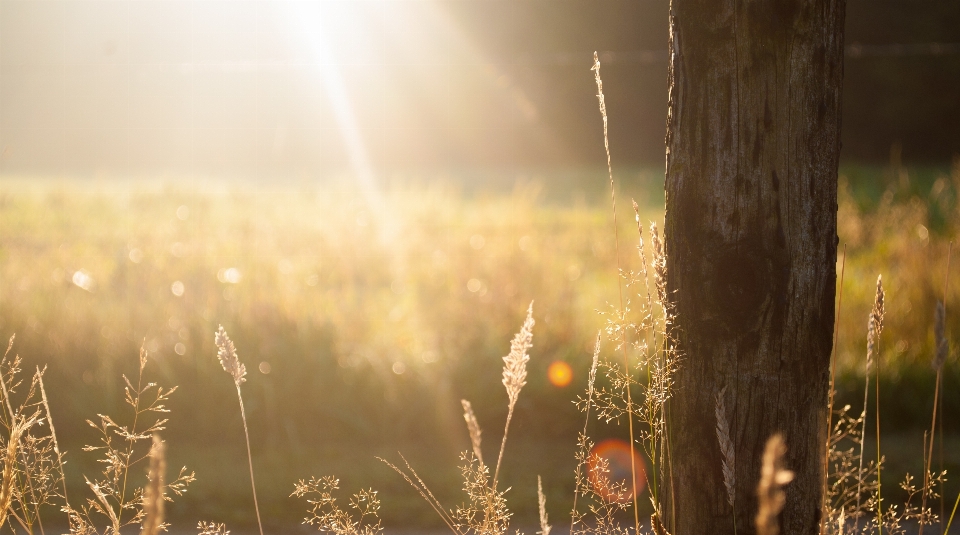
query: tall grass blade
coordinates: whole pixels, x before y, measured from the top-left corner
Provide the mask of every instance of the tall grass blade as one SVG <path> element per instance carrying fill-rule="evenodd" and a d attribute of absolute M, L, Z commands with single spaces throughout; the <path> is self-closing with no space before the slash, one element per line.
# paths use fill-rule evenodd
<path fill-rule="evenodd" d="M 625 309 L 621 279 L 622 271 L 620 261 L 619 234 L 617 217 L 615 183 L 613 179 L 611 157 L 609 146 L 608 129 L 608 119 L 600 72 L 600 63 L 597 52 L 595 52 L 593 69 L 598 92 L 597 96 L 603 123 L 604 143 L 606 155 L 611 196 L 615 235 L 615 243 L 617 262 L 617 273 L 620 317 L 623 318 Z M 625 386 L 627 401 L 628 427 L 631 455 L 631 474 L 635 527 L 636 533 L 640 531 L 639 517 L 637 503 L 636 472 L 634 449 L 635 443 L 633 424 L 633 411 L 630 384 L 629 380 Z M 621 328 L 621 345 L 623 350 L 625 373 L 630 374 L 630 369 L 625 334 L 625 330 Z"/>

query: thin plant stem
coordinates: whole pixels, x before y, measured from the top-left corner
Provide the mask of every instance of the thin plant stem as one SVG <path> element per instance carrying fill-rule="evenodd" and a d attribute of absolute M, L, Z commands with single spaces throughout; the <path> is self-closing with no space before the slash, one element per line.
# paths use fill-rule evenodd
<path fill-rule="evenodd" d="M 616 203 L 615 186 L 612 173 L 612 166 L 608 138 L 608 121 L 600 74 L 600 64 L 597 53 L 595 51 L 593 68 L 598 89 L 598 99 L 603 122 L 604 141 L 607 163 L 612 205 L 616 253 L 620 319 L 622 323 L 624 316 L 624 302 L 621 278 L 622 274 L 620 259 L 619 236 Z M 625 367 L 624 372 L 628 375 L 625 387 L 627 402 L 628 428 L 630 444 L 630 455 L 633 508 L 635 520 L 635 534 L 640 531 L 636 482 L 635 447 L 631 390 L 630 369 L 626 341 L 625 330 L 621 324 L 620 331 Z"/>
<path fill-rule="evenodd" d="M 592 403 L 593 391 L 593 385 L 592 383 L 587 387 L 589 388 L 587 401 L 585 422 L 583 432 L 583 436 L 586 437 L 588 426 L 590 419 L 590 412 Z M 579 480 L 575 484 L 571 520 L 570 535 L 574 535 L 574 527 L 576 518 L 577 504 L 579 492 Z M 598 331 L 595 352 L 595 359 L 599 351 L 601 335 Z M 578 462 L 578 475 L 580 467 Z M 590 381 L 594 380 L 591 376 Z M 595 374 L 595 367 L 593 371 Z"/>
<path fill-rule="evenodd" d="M 54 451 L 57 456 L 63 489 L 65 504 L 69 509 L 69 501 L 67 495 L 67 489 L 62 458 L 58 443 L 46 392 L 42 378 L 43 374 L 46 370 L 46 366 L 42 372 L 38 366 L 39 383 L 42 399 L 51 433 Z"/>
<path fill-rule="evenodd" d="M 880 345 L 880 334 L 879 328 L 876 337 L 876 353 L 875 357 L 876 361 L 876 383 L 875 387 L 876 397 L 875 415 L 876 419 L 877 479 L 877 521 L 878 535 L 882 535 L 882 505 L 881 482 L 881 447 L 880 424 L 880 392 L 879 388 L 880 378 L 880 364 L 881 360 Z"/>
<path fill-rule="evenodd" d="M 510 404 L 508 407 L 508 414 L 506 420 L 504 434 L 502 439 L 499 453 L 494 475 L 492 482 L 491 491 L 496 492 L 499 471 L 506 443 L 508 432 L 514 409 L 514 405 Z"/>
<path fill-rule="evenodd" d="M 260 535 L 263 535 L 263 531 L 258 504 L 252 461 L 252 456 L 248 428 L 247 421 L 245 415 L 245 411 L 241 393 L 240 386 L 237 384 L 238 399 L 239 401 L 245 436 L 248 456 L 248 464 L 255 508 Z"/>
<path fill-rule="evenodd" d="M 846 243 L 844 244 L 843 251 L 838 298 L 834 329 L 833 345 L 830 364 L 831 372 L 829 390 L 828 415 L 824 463 L 824 471 L 821 510 L 822 510 L 820 531 L 822 534 L 825 530 L 826 516 L 826 506 L 829 472 L 830 443 L 832 436 L 832 419 L 835 397 L 836 356 L 841 306 L 842 306 L 843 282 L 845 271 Z"/>
<path fill-rule="evenodd" d="M 943 395 L 940 398 L 940 412 L 941 416 L 939 422 L 940 427 L 939 444 L 939 470 L 942 474 L 943 470 L 943 419 Z M 944 535 L 945 492 L 944 483 L 941 479 L 940 484 L 940 513 L 939 517 L 940 535 Z M 943 379 L 941 375 L 940 380 L 940 387 L 942 388 Z"/>
<path fill-rule="evenodd" d="M 948 246 L 948 250 L 946 268 L 945 272 L 943 305 L 944 315 L 944 326 L 946 323 L 946 312 L 948 292 L 950 266 L 952 255 L 952 248 L 953 242 L 951 241 Z M 943 397 L 939 397 L 940 422 L 939 453 L 939 471 L 943 473 Z M 944 526 L 943 522 L 945 509 L 944 483 L 941 479 L 940 484 L 940 511 L 939 522 L 941 535 L 944 535 Z M 938 382 L 936 387 L 938 391 L 943 387 L 942 367 L 938 371 L 937 378 Z M 937 409 L 937 398 L 935 394 L 935 414 Z M 931 461 L 932 459 L 932 438 L 931 440 Z"/>
<path fill-rule="evenodd" d="M 954 505 L 948 522 L 946 526 L 945 533 L 947 535 L 949 535 L 949 531 L 954 519 L 955 515 L 960 504 L 960 494 L 959 492 Z"/>
<path fill-rule="evenodd" d="M 922 513 L 926 508 L 928 489 L 930 485 L 929 471 L 932 463 L 934 439 L 934 432 L 936 427 L 937 415 L 937 408 L 941 378 L 941 371 L 939 368 L 936 375 L 935 390 L 929 443 L 923 444 L 928 447 L 928 451 L 923 452 L 925 462 L 924 465 L 924 489 L 922 495 L 921 514 L 919 530 L 919 535 L 923 535 L 925 523 Z"/>
<path fill-rule="evenodd" d="M 867 370 L 865 381 L 865 389 L 863 410 L 861 415 L 862 425 L 860 440 L 859 465 L 857 480 L 857 505 L 856 510 L 859 514 L 861 504 L 862 482 L 864 447 L 864 439 L 866 435 L 867 411 L 867 406 L 869 399 L 869 370 Z M 855 524 L 854 533 L 860 534 L 859 525 L 860 515 L 855 516 Z"/>

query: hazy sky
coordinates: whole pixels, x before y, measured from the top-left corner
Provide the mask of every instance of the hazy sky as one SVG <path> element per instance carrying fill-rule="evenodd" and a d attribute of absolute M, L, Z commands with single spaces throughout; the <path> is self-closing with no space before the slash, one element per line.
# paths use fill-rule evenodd
<path fill-rule="evenodd" d="M 569 116 L 596 115 L 591 77 L 591 44 L 625 48 L 610 38 L 623 23 L 636 18 L 636 7 L 625 13 L 621 2 L 584 10 L 585 2 L 524 2 L 518 7 L 506 2 L 436 2 L 428 0 L 322 1 L 67 0 L 1 0 L 0 19 L 0 173 L 37 172 L 76 174 L 230 174 L 313 173 L 367 165 L 373 168 L 505 165 L 547 158 L 568 162 L 579 135 L 565 135 L 563 129 L 582 127 Z M 569 91 L 544 84 L 543 71 L 561 71 L 579 79 L 576 101 L 562 102 Z M 666 69 L 665 55 L 630 60 Z M 663 27 L 650 49 L 665 48 L 665 18 L 659 17 Z M 655 110 L 665 105 L 665 81 L 661 74 L 656 81 L 664 90 Z M 610 27 L 609 36 L 596 39 L 598 24 Z M 639 8 L 659 10 L 658 2 L 639 1 Z"/>
<path fill-rule="evenodd" d="M 667 0 L 0 0 L 0 174 L 147 176 L 163 175 L 308 176 L 345 172 L 379 173 L 385 170 L 586 166 L 603 165 L 601 129 L 590 66 L 593 50 L 601 51 L 615 162 L 661 165 L 666 107 Z M 847 58 L 844 108 L 845 154 L 885 155 L 892 141 L 903 140 L 905 159 L 924 151 L 943 161 L 960 148 L 960 100 L 948 96 L 960 92 L 960 43 L 931 53 Z M 951 0 L 925 3 L 925 9 L 901 9 L 899 0 L 849 1 L 847 43 L 960 42 L 960 4 Z"/>

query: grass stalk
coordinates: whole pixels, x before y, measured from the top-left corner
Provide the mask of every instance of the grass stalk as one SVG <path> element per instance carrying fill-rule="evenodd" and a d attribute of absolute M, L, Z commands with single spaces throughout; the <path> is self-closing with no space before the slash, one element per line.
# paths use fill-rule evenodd
<path fill-rule="evenodd" d="M 590 371 L 588 377 L 587 399 L 585 413 L 585 421 L 582 435 L 586 437 L 589 422 L 594 390 L 594 386 L 599 358 L 601 338 L 601 332 L 598 332 Z M 579 493 L 579 480 L 581 476 L 580 471 L 582 467 L 579 461 L 575 473 L 577 481 L 575 481 L 571 519 L 570 535 L 574 535 L 574 528 L 577 516 L 577 504 Z"/>
<path fill-rule="evenodd" d="M 215 343 L 218 349 L 218 357 L 223 368 L 234 380 L 237 391 L 246 442 L 249 471 L 255 509 L 260 535 L 264 534 L 258 504 L 252 460 L 252 454 L 247 423 L 241 390 L 242 383 L 246 381 L 246 368 L 239 360 L 234 345 L 221 325 L 215 335 Z"/>
<path fill-rule="evenodd" d="M 53 444 L 54 452 L 57 457 L 58 464 L 61 478 L 63 494 L 65 505 L 68 509 L 70 508 L 68 499 L 64 468 L 61 451 L 60 451 L 55 429 L 43 381 L 43 375 L 46 370 L 46 365 L 42 371 L 38 367 L 37 372 L 39 380 L 39 384 L 41 393 L 41 397 L 49 426 Z"/>
<path fill-rule="evenodd" d="M 960 494 L 959 492 L 954 505 L 948 522 L 945 529 L 945 534 L 948 535 L 958 508 L 960 505 Z"/>
<path fill-rule="evenodd" d="M 838 337 L 841 306 L 842 306 L 843 282 L 845 272 L 846 244 L 844 244 L 841 265 L 841 270 L 834 330 L 833 345 L 831 353 L 829 395 L 828 406 L 827 435 L 824 458 L 824 470 L 821 509 L 822 513 L 821 520 L 820 532 L 824 534 L 826 525 L 826 505 L 829 475 L 830 442 L 832 437 L 832 418 L 834 409 L 836 376 L 836 356 Z"/>
<path fill-rule="evenodd" d="M 603 122 L 604 144 L 606 155 L 612 204 L 616 254 L 620 320 L 622 323 L 624 316 L 624 304 L 622 284 L 621 280 L 622 272 L 620 257 L 618 222 L 617 215 L 615 186 L 612 173 L 612 167 L 608 136 L 608 119 L 600 74 L 600 64 L 598 56 L 595 51 L 593 70 L 595 74 L 595 81 L 597 85 L 599 106 Z M 628 379 L 625 386 L 627 401 L 628 430 L 630 445 L 632 499 L 636 534 L 640 531 L 636 482 L 635 449 L 635 442 L 633 424 L 633 411 L 630 384 L 630 371 L 625 332 L 622 324 L 620 330 L 625 369 Z"/>
<path fill-rule="evenodd" d="M 882 514 L 881 471 L 881 445 L 880 422 L 880 391 L 879 387 L 881 370 L 880 367 L 881 356 L 880 349 L 880 335 L 882 331 L 884 310 L 884 294 L 882 286 L 882 278 L 878 275 L 877 284 L 877 290 L 873 312 L 872 311 L 876 332 L 875 338 L 876 350 L 876 382 L 875 386 L 876 398 L 876 411 L 875 409 L 876 431 L 877 469 L 877 521 L 878 535 L 882 535 Z"/>
<path fill-rule="evenodd" d="M 241 393 L 240 386 L 237 384 L 237 390 L 246 443 L 248 461 L 248 465 L 255 509 L 260 535 L 263 535 L 263 529 L 259 509 L 252 462 L 252 455 L 247 422 L 244 406 Z"/>

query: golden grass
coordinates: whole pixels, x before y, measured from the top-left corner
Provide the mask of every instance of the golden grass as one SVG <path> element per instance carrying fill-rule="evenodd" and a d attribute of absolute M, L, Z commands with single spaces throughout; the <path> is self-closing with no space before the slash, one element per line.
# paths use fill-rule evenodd
<path fill-rule="evenodd" d="M 605 320 L 594 316 L 617 275 L 619 231 L 611 248 L 608 213 L 599 207 L 540 204 L 527 190 L 500 197 L 468 200 L 446 190 L 394 191 L 387 195 L 400 212 L 381 219 L 351 194 L 208 192 L 186 188 L 121 195 L 4 189 L 0 193 L 0 222 L 16 236 L 0 249 L 0 293 L 13 297 L 0 302 L 2 328 L 20 327 L 30 349 L 52 347 L 53 365 L 67 366 L 64 348 L 88 348 L 104 362 L 119 358 L 142 337 L 152 355 L 173 359 L 215 352 L 238 390 L 258 524 L 262 525 L 254 486 L 250 437 L 239 387 L 248 377 L 225 330 L 218 330 L 213 342 L 188 335 L 193 330 L 209 333 L 218 319 L 267 340 L 288 323 L 298 337 L 327 324 L 342 335 L 338 364 L 347 369 L 355 357 L 369 362 L 385 381 L 406 370 L 432 380 L 443 376 L 434 363 L 469 359 L 472 343 L 497 344 L 516 313 L 535 295 L 544 319 L 538 323 L 538 360 L 563 347 L 573 355 L 586 354 L 591 332 Z M 951 176 L 936 179 L 925 203 L 905 193 L 902 182 L 889 186 L 875 209 L 861 208 L 844 185 L 840 209 L 841 239 L 849 240 L 851 281 L 842 285 L 854 311 L 838 319 L 835 369 L 866 381 L 864 406 L 859 418 L 848 417 L 849 405 L 837 411 L 827 454 L 828 490 L 823 532 L 841 532 L 874 512 L 864 527 L 871 533 L 897 533 L 908 520 L 925 527 L 942 520 L 927 506 L 942 493 L 943 470 L 931 471 L 938 412 L 923 443 L 923 485 L 908 477 L 900 487 L 909 500 L 897 509 L 880 492 L 880 382 L 932 359 L 938 370 L 952 366 L 947 335 L 957 323 L 940 305 L 931 280 L 948 273 L 937 237 L 955 236 L 960 225 L 955 198 L 960 182 L 960 164 Z M 181 493 L 193 477 L 184 471 L 171 483 L 162 483 L 162 468 L 132 470 L 156 458 L 144 443 L 165 427 L 164 404 L 172 392 L 144 379 L 148 351 L 143 351 L 137 384 L 125 379 L 129 418 L 120 423 L 102 414 L 94 424 L 102 440 L 87 451 L 99 453 L 106 469 L 88 484 L 90 495 L 78 510 L 67 502 L 63 464 L 40 368 L 30 381 L 23 403 L 16 403 L 20 360 L 4 358 L 0 368 L 6 430 L 0 498 L 4 519 L 31 533 L 35 525 L 42 531 L 40 504 L 63 506 L 75 535 L 116 533 L 135 523 L 152 535 L 163 522 L 157 495 Z M 669 420 L 662 407 L 670 395 L 672 374 L 682 362 L 665 341 L 671 310 L 664 291 L 665 261 L 655 223 L 651 225 L 651 259 L 646 256 L 640 220 L 660 213 L 636 206 L 638 256 L 622 258 L 621 304 L 605 315 L 607 338 L 626 356 L 622 364 L 602 356 L 598 338 L 581 407 L 588 415 L 578 439 L 571 534 L 629 534 L 619 515 L 632 506 L 636 531 L 639 512 L 627 482 L 613 480 L 604 460 L 590 457 L 590 417 L 639 423 L 638 441 L 654 466 L 651 494 L 660 492 L 659 474 L 670 477 Z M 505 360 L 501 378 L 507 394 L 505 430 L 492 476 L 481 454 L 481 431 L 471 404 L 462 401 L 472 451 L 465 452 L 461 469 L 468 502 L 452 509 L 444 508 L 408 462 L 399 471 L 456 534 L 501 535 L 509 530 L 511 513 L 497 481 L 518 393 L 527 385 L 533 318 L 530 308 Z M 379 499 L 372 489 L 355 494 L 348 508 L 336 504 L 337 479 L 315 478 L 297 483 L 294 494 L 309 500 L 307 522 L 342 535 L 379 534 Z M 773 443 L 765 457 L 757 531 L 774 533 L 789 468 L 777 464 L 785 445 Z M 729 502 L 735 504 L 726 477 L 734 462 L 729 440 L 737 423 L 727 421 L 720 392 L 715 415 Z M 870 376 L 874 377 L 877 460 L 865 462 L 863 450 Z M 658 511 L 655 499 L 651 530 L 665 534 L 676 511 Z M 548 532 L 546 500 L 538 483 L 541 532 Z M 930 221 L 932 206 L 949 215 L 938 230 Z M 226 533 L 222 524 L 200 523 L 200 533 Z M 866 371 L 864 366 L 862 316 L 868 315 Z M 884 285 L 870 283 L 877 266 L 884 268 Z M 958 290 L 943 288 L 943 303 L 955 302 Z M 55 224 L 36 215 L 55 206 Z M 402 227 L 384 241 L 385 228 L 396 222 Z M 41 417 L 51 424 L 40 430 Z"/>

